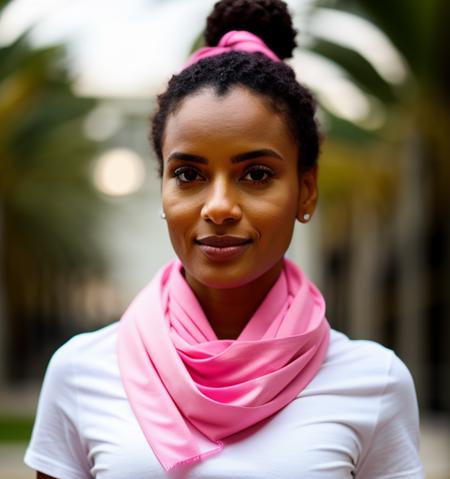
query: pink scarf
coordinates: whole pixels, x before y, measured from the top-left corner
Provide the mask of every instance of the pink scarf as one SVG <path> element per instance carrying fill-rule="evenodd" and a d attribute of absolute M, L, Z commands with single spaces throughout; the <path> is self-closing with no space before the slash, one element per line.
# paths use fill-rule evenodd
<path fill-rule="evenodd" d="M 250 32 L 242 30 L 243 31 L 231 31 L 227 33 L 222 37 L 217 46 L 211 47 L 205 47 L 198 50 L 188 59 L 183 68 L 186 68 L 200 60 L 207 57 L 218 55 L 232 51 L 239 51 L 251 53 L 262 53 L 272 60 L 277 62 L 281 61 L 279 57 L 264 43 L 262 39 Z"/>
<path fill-rule="evenodd" d="M 329 333 L 329 325 L 325 318 L 325 304 L 321 294 L 296 265 L 286 260 L 281 275 L 240 335 L 237 340 L 218 340 L 192 291 L 182 276 L 182 263 L 174 261 L 163 267 L 151 283 L 137 296 L 121 319 L 118 336 L 118 359 L 121 378 L 132 409 L 150 446 L 164 468 L 169 471 L 174 465 L 193 463 L 223 449 L 222 439 L 253 425 L 277 412 L 295 399 L 317 373 L 327 352 Z"/>

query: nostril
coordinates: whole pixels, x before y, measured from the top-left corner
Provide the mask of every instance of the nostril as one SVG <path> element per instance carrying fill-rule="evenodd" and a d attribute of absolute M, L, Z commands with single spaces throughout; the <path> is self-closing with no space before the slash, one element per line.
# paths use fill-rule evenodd
<path fill-rule="evenodd" d="M 211 221 L 217 224 L 227 223 L 232 222 L 238 221 L 242 217 L 242 213 L 241 208 L 237 205 L 228 206 L 224 204 L 220 205 L 214 205 L 208 204 L 203 207 L 201 211 L 201 216 L 203 219 Z"/>

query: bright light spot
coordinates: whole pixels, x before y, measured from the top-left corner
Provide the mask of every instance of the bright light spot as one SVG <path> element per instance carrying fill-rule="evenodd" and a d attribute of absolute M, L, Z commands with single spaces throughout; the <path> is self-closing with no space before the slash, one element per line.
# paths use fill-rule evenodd
<path fill-rule="evenodd" d="M 315 36 L 351 49 L 357 52 L 367 60 L 383 79 L 389 83 L 399 84 L 405 81 L 408 75 L 408 69 L 403 58 L 385 34 L 373 24 L 366 20 L 350 13 L 329 9 L 320 8 L 316 10 L 310 18 L 309 28 L 311 33 Z"/>
<path fill-rule="evenodd" d="M 133 151 L 126 149 L 113 149 L 103 154 L 97 161 L 94 172 L 94 180 L 97 187 L 100 191 L 108 195 L 115 196 L 121 196 L 130 194 L 137 191 L 142 185 L 145 179 L 145 170 L 142 159 Z"/>
<path fill-rule="evenodd" d="M 120 128 L 123 124 L 123 118 L 119 109 L 111 105 L 103 104 L 96 108 L 87 116 L 83 125 L 85 135 L 89 138 L 96 141 L 104 141 L 113 136 Z"/>

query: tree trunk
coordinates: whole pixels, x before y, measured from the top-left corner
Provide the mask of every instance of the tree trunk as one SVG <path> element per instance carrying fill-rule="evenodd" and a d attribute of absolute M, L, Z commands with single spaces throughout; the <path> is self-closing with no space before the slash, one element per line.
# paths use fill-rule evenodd
<path fill-rule="evenodd" d="M 412 131 L 401 161 L 397 216 L 397 260 L 399 275 L 398 286 L 399 290 L 397 338 L 398 352 L 412 372 L 421 404 L 425 406 L 428 402 L 426 383 L 426 354 L 427 336 L 425 304 L 428 293 L 426 279 L 426 246 L 425 239 L 427 207 L 426 203 L 428 182 L 425 154 L 419 131 Z"/>
<path fill-rule="evenodd" d="M 380 235 L 377 222 L 376 211 L 359 199 L 354 201 L 352 218 L 350 271 L 349 278 L 349 334 L 356 339 L 367 339 L 382 341 L 380 300 L 381 302 L 380 285 L 380 276 L 383 265 L 380 248 Z"/>
<path fill-rule="evenodd" d="M 0 389 L 5 385 L 7 376 L 7 312 L 6 297 L 4 279 L 4 263 L 5 265 L 4 256 L 4 216 L 3 205 L 0 200 Z"/>

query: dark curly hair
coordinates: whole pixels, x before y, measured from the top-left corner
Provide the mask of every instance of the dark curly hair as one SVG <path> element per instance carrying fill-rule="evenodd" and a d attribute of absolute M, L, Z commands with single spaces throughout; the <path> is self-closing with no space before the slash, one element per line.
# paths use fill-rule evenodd
<path fill-rule="evenodd" d="M 162 177 L 163 168 L 162 147 L 166 123 L 169 115 L 175 111 L 184 98 L 204 88 L 212 88 L 218 96 L 224 96 L 234 87 L 243 87 L 267 99 L 275 112 L 283 115 L 291 132 L 299 145 L 299 171 L 316 167 L 319 151 L 320 137 L 315 117 L 315 102 L 311 93 L 296 80 L 294 70 L 283 62 L 275 62 L 260 53 L 233 52 L 204 58 L 171 78 L 166 91 L 158 97 L 158 109 L 152 120 L 151 140 L 159 162 L 159 172 Z M 207 20 L 207 28 L 205 35 L 208 43 L 220 40 L 221 32 L 236 29 L 245 29 L 259 35 L 273 50 L 280 57 L 291 56 L 295 35 L 285 3 L 280 0 L 220 0 Z M 285 29 L 283 44 L 278 45 L 268 40 L 272 33 Z M 261 31 L 260 24 L 266 25 Z"/>
<path fill-rule="evenodd" d="M 206 22 L 205 39 L 207 46 L 214 46 L 218 44 L 222 36 L 232 30 L 244 30 L 249 31 L 262 39 L 270 49 L 276 53 L 279 58 L 283 59 L 290 58 L 296 45 L 295 38 L 297 33 L 292 24 L 292 20 L 285 2 L 269 0 L 223 0 L 216 3 Z"/>

